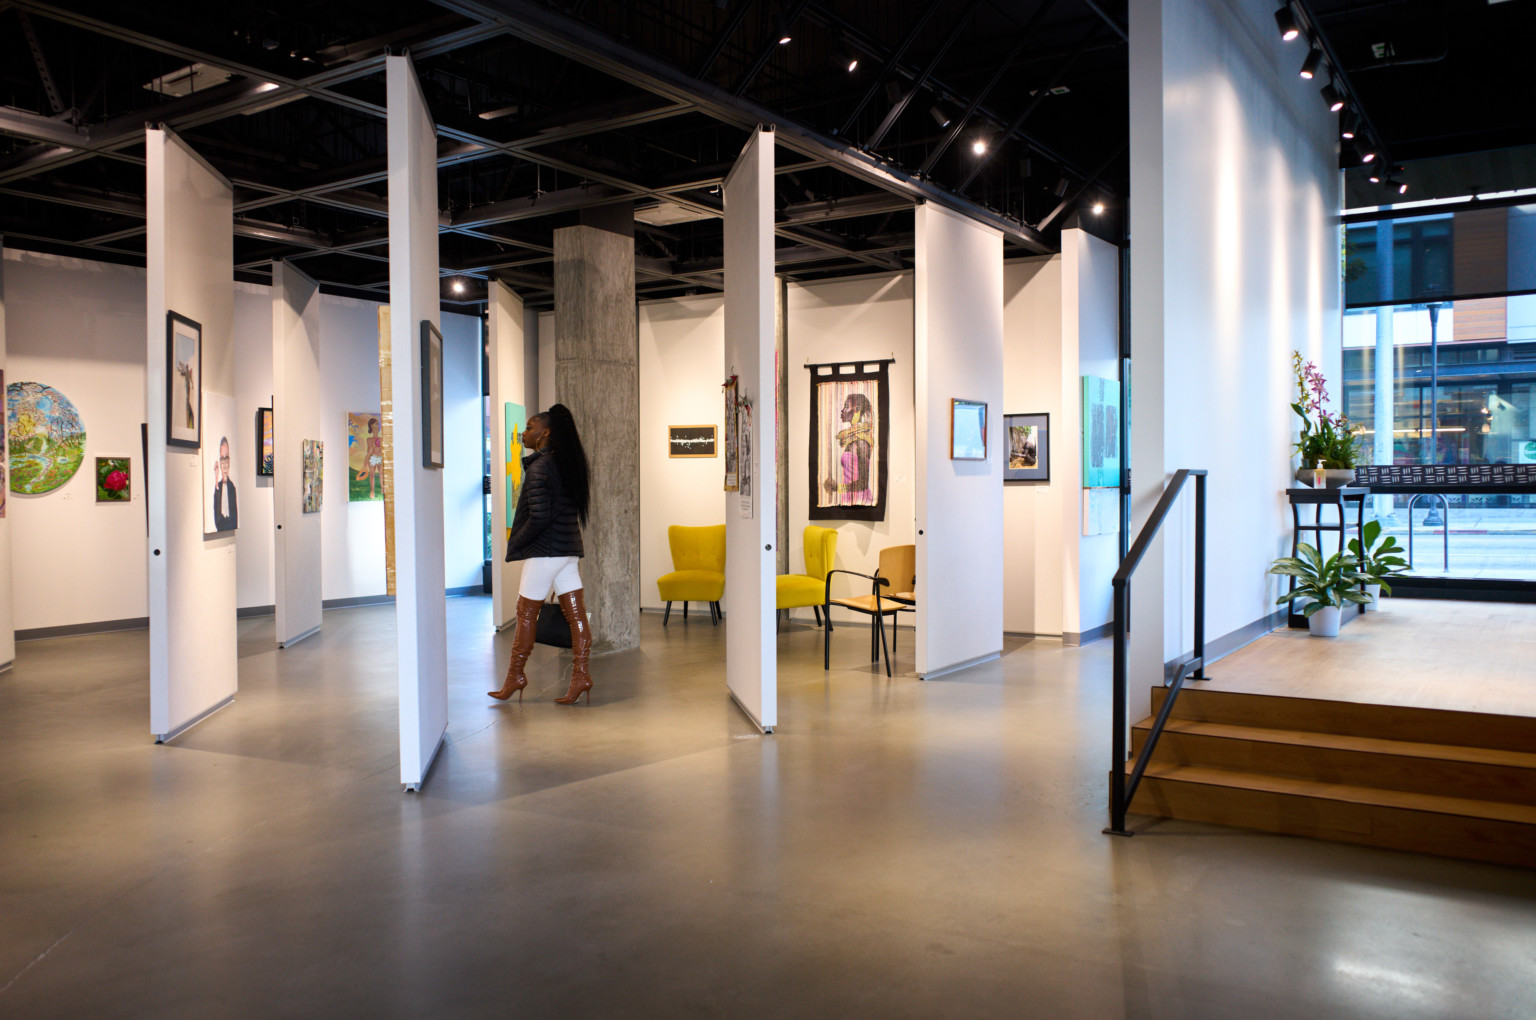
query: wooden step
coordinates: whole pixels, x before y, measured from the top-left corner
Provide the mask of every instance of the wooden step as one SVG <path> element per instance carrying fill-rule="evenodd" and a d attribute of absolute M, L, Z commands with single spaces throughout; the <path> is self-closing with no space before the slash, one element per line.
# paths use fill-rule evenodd
<path fill-rule="evenodd" d="M 1207 767 L 1298 778 L 1322 782 L 1536 806 L 1536 753 L 1487 748 L 1456 746 L 1170 718 L 1152 758 L 1154 763 Z M 1140 752 L 1153 721 L 1148 717 L 1132 729 L 1132 755 Z"/>
<path fill-rule="evenodd" d="M 1178 764 L 1154 763 L 1148 767 L 1130 810 L 1135 814 L 1163 816 L 1351 843 L 1527 867 L 1536 866 L 1536 806 L 1435 795 Z"/>
<path fill-rule="evenodd" d="M 1421 743 L 1536 752 L 1536 717 L 1516 716 L 1244 693 L 1203 688 L 1196 683 L 1187 683 L 1174 706 L 1173 719 L 1326 733 Z M 1155 715 L 1168 691 L 1160 685 L 1152 688 L 1151 711 Z"/>

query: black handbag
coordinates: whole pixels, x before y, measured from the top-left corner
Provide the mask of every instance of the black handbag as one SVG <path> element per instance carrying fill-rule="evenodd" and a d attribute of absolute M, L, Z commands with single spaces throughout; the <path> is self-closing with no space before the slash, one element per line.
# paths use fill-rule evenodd
<path fill-rule="evenodd" d="M 567 649 L 572 647 L 572 640 L 569 624 L 560 605 L 545 602 L 541 607 L 536 627 L 535 641 L 538 643 Z"/>

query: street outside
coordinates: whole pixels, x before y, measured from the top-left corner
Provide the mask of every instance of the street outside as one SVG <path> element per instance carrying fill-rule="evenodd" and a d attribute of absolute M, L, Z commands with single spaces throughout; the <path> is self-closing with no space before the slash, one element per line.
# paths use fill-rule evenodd
<path fill-rule="evenodd" d="M 1427 526 L 1425 520 L 1431 510 L 1423 499 L 1413 513 L 1413 576 L 1536 580 L 1536 508 L 1496 508 L 1451 506 L 1449 512 L 1449 570 L 1445 569 L 1446 529 L 1438 524 Z M 1394 536 L 1404 549 L 1408 549 L 1408 512 L 1399 507 L 1392 516 L 1383 519 L 1383 534 Z"/>

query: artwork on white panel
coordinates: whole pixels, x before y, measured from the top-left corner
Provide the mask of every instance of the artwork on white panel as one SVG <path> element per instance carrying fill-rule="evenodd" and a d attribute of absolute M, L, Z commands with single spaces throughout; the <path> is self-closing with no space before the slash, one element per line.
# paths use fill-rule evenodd
<path fill-rule="evenodd" d="M 40 494 L 55 490 L 70 480 L 83 462 L 87 436 L 79 412 L 63 393 L 51 386 L 35 382 L 11 382 L 6 388 L 6 433 L 10 473 L 9 478 L 10 490 L 21 494 Z"/>
<path fill-rule="evenodd" d="M 167 312 L 167 444 L 195 449 L 200 447 L 203 410 L 202 403 L 201 325 L 175 312 Z"/>
<path fill-rule="evenodd" d="M 202 445 L 203 497 L 204 534 L 232 532 L 238 529 L 238 505 L 235 481 L 238 473 L 236 415 L 236 403 L 233 397 L 221 394 L 206 393 L 203 400 L 203 413 L 206 420 L 205 441 Z"/>
<path fill-rule="evenodd" d="M 323 502 L 323 441 L 306 439 L 301 442 L 302 488 L 301 492 L 303 513 L 316 513 L 321 510 Z"/>
<path fill-rule="evenodd" d="M 1083 490 L 1082 512 L 1083 516 L 1082 531 L 1083 536 L 1114 534 L 1119 532 L 1119 508 L 1120 490 L 1113 488 L 1092 488 Z"/>

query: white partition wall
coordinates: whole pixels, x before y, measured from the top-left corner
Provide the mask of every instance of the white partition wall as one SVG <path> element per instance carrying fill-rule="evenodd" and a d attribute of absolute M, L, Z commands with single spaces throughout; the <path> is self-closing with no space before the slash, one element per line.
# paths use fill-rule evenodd
<path fill-rule="evenodd" d="M 424 467 L 422 338 L 424 321 L 440 327 L 436 130 L 409 57 L 386 57 L 392 394 L 394 421 L 393 468 L 401 781 L 410 790 L 420 789 L 443 738 L 447 726 L 445 573 L 443 470 Z M 467 451 L 443 450 L 444 457 L 470 455 Z"/>
<path fill-rule="evenodd" d="M 277 644 L 283 648 L 319 631 L 322 617 L 321 585 L 322 549 L 321 514 L 303 512 L 302 440 L 322 440 L 319 321 L 320 296 L 316 282 L 285 261 L 273 266 L 272 319 L 274 438 L 274 495 L 275 629 Z M 329 451 L 332 470 L 348 471 L 345 448 Z"/>
<path fill-rule="evenodd" d="M 525 415 L 536 413 L 536 409 L 527 406 L 525 378 L 524 311 L 520 298 L 503 283 L 493 280 L 488 284 L 487 325 L 491 450 L 492 540 L 491 545 L 492 623 L 497 631 L 515 622 L 518 585 L 522 562 L 505 563 L 507 504 L 507 487 L 503 473 L 507 462 L 507 440 L 505 424 L 505 406 L 508 402 L 524 406 Z"/>
<path fill-rule="evenodd" d="M 232 190 L 228 182 L 169 130 L 146 129 L 147 404 L 148 452 L 144 483 L 149 502 L 148 556 L 151 732 L 163 742 L 233 698 L 237 688 L 235 533 L 204 538 L 203 469 L 200 450 L 167 445 L 168 413 L 167 312 L 176 313 L 201 324 L 200 388 L 204 426 L 212 395 L 234 400 Z M 201 442 L 219 441 L 204 427 Z"/>
<path fill-rule="evenodd" d="M 13 666 L 15 653 L 11 541 L 9 514 L 0 515 L 0 672 Z M 3 238 L 0 238 L 0 370 L 4 369 L 7 364 Z M 0 449 L 0 460 L 5 466 L 4 472 L 0 472 L 0 503 L 7 499 L 10 467 L 7 451 Z M 0 384 L 0 422 L 5 421 L 8 411 L 5 401 L 5 386 Z"/>
<path fill-rule="evenodd" d="M 725 492 L 727 541 L 726 581 L 727 683 L 732 696 L 763 731 L 772 731 L 777 719 L 777 660 L 774 628 L 776 557 L 776 475 L 772 469 L 774 444 L 774 236 L 773 232 L 774 134 L 770 131 L 756 130 L 724 184 L 725 335 L 724 376 L 737 375 L 740 397 L 753 403 L 743 460 L 750 474 L 750 497 L 738 492 Z"/>
<path fill-rule="evenodd" d="M 915 209 L 916 242 L 914 284 L 916 407 L 917 630 L 916 670 L 928 678 L 999 656 L 1002 644 L 1004 564 L 998 553 L 1003 547 L 1002 431 L 1003 365 L 1003 269 L 1001 234 L 928 202 Z M 951 460 L 951 400 L 956 398 L 987 403 L 986 460 Z"/>

